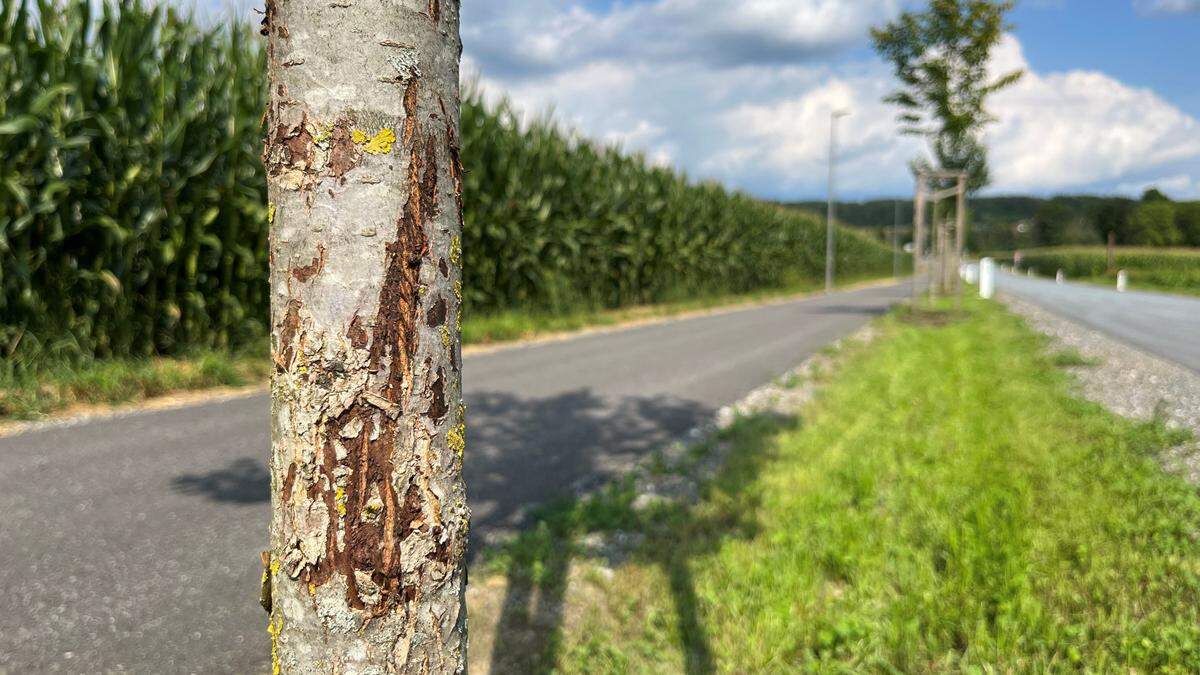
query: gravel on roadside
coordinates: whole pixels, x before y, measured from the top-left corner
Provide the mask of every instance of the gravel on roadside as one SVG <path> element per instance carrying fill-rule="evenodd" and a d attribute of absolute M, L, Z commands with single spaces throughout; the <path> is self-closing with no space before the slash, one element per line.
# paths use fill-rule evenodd
<path fill-rule="evenodd" d="M 1024 318 L 1032 328 L 1050 338 L 1052 351 L 1074 350 L 1091 363 L 1067 368 L 1075 375 L 1083 396 L 1122 416 L 1141 421 L 1158 419 L 1171 427 L 1189 430 L 1200 440 L 1200 374 L 1185 367 L 1146 353 L 1099 332 L 1058 316 L 1035 304 L 1002 293 L 999 297 L 1013 313 Z M 1193 483 L 1200 484 L 1200 442 L 1194 441 L 1167 450 L 1162 459 L 1167 469 L 1179 473 Z"/>

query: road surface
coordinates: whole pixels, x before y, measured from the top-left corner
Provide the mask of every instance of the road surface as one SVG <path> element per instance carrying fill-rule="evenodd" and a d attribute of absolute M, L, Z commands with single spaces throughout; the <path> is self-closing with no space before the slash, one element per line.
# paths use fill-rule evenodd
<path fill-rule="evenodd" d="M 267 396 L 256 396 L 42 430 L 0 440 L 0 603 L 0 672 L 101 672 L 124 670 L 146 673 L 251 673 L 261 671 L 269 659 L 265 614 L 257 603 L 261 551 L 267 547 L 268 477 L 264 463 L 269 445 Z M 527 506 L 618 475 L 643 455 L 711 418 L 716 409 L 776 376 L 826 344 L 849 333 L 906 295 L 908 286 L 892 286 L 686 319 L 467 356 L 464 362 L 469 434 L 465 468 L 473 514 L 472 540 L 521 524 Z"/>
<path fill-rule="evenodd" d="M 1107 334 L 1144 351 L 1175 362 L 1200 373 L 1200 298 L 1149 292 L 1134 292 L 1118 293 L 1113 289 L 1082 283 L 1057 284 L 1053 281 L 999 272 L 997 276 L 997 289 L 1035 303 L 1052 312 Z"/>

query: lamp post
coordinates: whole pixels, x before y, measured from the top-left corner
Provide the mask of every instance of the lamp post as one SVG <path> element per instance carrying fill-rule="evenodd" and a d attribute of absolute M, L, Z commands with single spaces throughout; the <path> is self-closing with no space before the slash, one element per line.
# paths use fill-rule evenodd
<path fill-rule="evenodd" d="M 837 119 L 849 115 L 849 111 L 836 109 L 831 111 L 830 118 L 830 132 L 828 180 L 827 229 L 825 283 L 826 292 L 832 292 L 834 283 L 834 269 L 835 247 L 834 230 L 835 208 L 835 176 Z"/>

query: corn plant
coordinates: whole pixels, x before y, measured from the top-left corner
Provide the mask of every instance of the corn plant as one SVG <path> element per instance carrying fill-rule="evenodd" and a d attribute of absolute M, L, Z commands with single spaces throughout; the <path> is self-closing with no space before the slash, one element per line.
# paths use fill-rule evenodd
<path fill-rule="evenodd" d="M 669 170 L 649 167 L 645 159 L 582 140 L 545 120 L 522 126 L 509 104 L 488 110 L 476 95 L 466 97 L 463 114 L 464 159 L 467 169 L 465 189 L 467 226 L 465 232 L 467 299 L 474 311 L 530 307 L 554 310 L 582 305 L 612 307 L 713 293 L 737 293 L 819 278 L 823 266 L 825 228 L 817 217 L 766 204 L 708 183 L 696 184 Z M 838 230 L 839 273 L 854 276 L 890 273 L 891 251 L 871 239 L 848 230 Z"/>
<path fill-rule="evenodd" d="M 0 9 L 0 252 L 0 336 L 7 354 L 82 354 L 102 356 L 171 352 L 183 346 L 227 346 L 261 333 L 266 298 L 264 252 L 266 218 L 256 145 L 263 98 L 262 55 L 248 27 L 206 30 L 170 9 L 149 9 L 131 2 L 94 8 L 84 2 L 56 3 L 43 0 L 33 8 L 22 0 L 3 0 Z"/>

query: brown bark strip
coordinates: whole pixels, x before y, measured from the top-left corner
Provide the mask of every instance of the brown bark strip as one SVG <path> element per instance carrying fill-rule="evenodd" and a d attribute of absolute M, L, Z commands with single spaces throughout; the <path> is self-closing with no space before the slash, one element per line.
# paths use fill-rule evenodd
<path fill-rule="evenodd" d="M 288 370 L 293 362 L 295 351 L 294 343 L 300 328 L 300 319 L 299 312 L 302 306 L 298 300 L 291 300 L 288 304 L 284 318 L 278 327 L 278 341 L 273 358 L 277 370 L 281 372 Z"/>
<path fill-rule="evenodd" d="M 301 115 L 300 120 L 296 125 L 290 125 L 279 122 L 279 108 L 282 104 L 275 102 L 268 111 L 267 117 L 269 128 L 262 159 L 269 177 L 280 177 L 288 174 L 302 177 L 290 189 L 297 189 L 310 186 L 304 181 L 311 181 L 311 174 L 313 170 L 313 148 L 312 137 L 308 130 L 307 115 Z"/>
<path fill-rule="evenodd" d="M 405 112 L 405 121 L 402 142 L 405 148 L 413 148 L 413 140 L 417 123 L 417 88 L 418 82 L 417 78 L 413 78 L 408 84 L 405 91 L 403 104 Z"/>
<path fill-rule="evenodd" d="M 330 154 L 328 164 L 328 173 L 336 178 L 342 178 L 357 165 L 361 157 L 361 152 L 352 139 L 352 126 L 348 118 L 342 117 L 335 124 L 331 133 L 330 142 Z"/>
<path fill-rule="evenodd" d="M 419 318 L 415 315 L 419 307 L 419 275 L 421 260 L 428 255 L 428 242 L 424 226 L 425 218 L 432 213 L 436 202 L 437 172 L 436 155 L 430 143 L 423 157 L 416 145 L 412 146 L 409 171 L 409 197 L 397 226 L 397 240 L 386 245 L 386 263 L 384 281 L 381 291 L 370 352 L 371 367 L 378 371 L 384 358 L 388 358 L 389 384 L 385 397 L 391 402 L 403 404 L 405 395 L 404 384 L 410 375 L 412 358 L 416 350 L 416 329 Z"/>
<path fill-rule="evenodd" d="M 291 498 L 291 494 L 293 490 L 297 474 L 297 465 L 293 462 L 289 464 L 287 475 L 281 491 L 281 497 L 284 502 L 290 502 Z"/>
<path fill-rule="evenodd" d="M 302 283 L 306 283 L 319 273 L 324 267 L 326 255 L 326 248 L 322 245 L 318 245 L 318 256 L 313 259 L 310 264 L 292 269 L 291 276 L 298 281 Z"/>
<path fill-rule="evenodd" d="M 446 415 L 448 411 L 448 407 L 445 401 L 444 391 L 445 387 L 444 380 L 444 372 L 439 368 L 437 377 L 430 388 L 431 403 L 426 414 L 430 419 L 436 422 L 440 422 Z"/>
<path fill-rule="evenodd" d="M 356 349 L 364 349 L 369 343 L 369 335 L 362 325 L 362 317 L 356 314 L 353 318 L 347 330 L 347 336 L 350 340 L 352 346 Z"/>
<path fill-rule="evenodd" d="M 286 148 L 288 152 L 286 161 L 291 167 L 306 169 L 311 168 L 312 162 L 311 150 L 312 144 L 312 138 L 307 129 L 305 124 L 303 123 L 289 130 L 282 125 L 276 126 L 276 140 Z"/>
<path fill-rule="evenodd" d="M 464 170 L 461 158 L 461 146 L 450 117 L 447 111 L 444 99 L 439 97 L 439 104 L 445 124 L 447 153 L 450 159 L 450 170 L 453 184 L 460 230 L 465 225 L 465 217 L 463 209 L 463 184 Z"/>
<path fill-rule="evenodd" d="M 438 327 L 444 324 L 446 319 L 447 305 L 445 299 L 440 298 L 428 312 L 426 318 L 426 325 L 430 327 Z"/>

